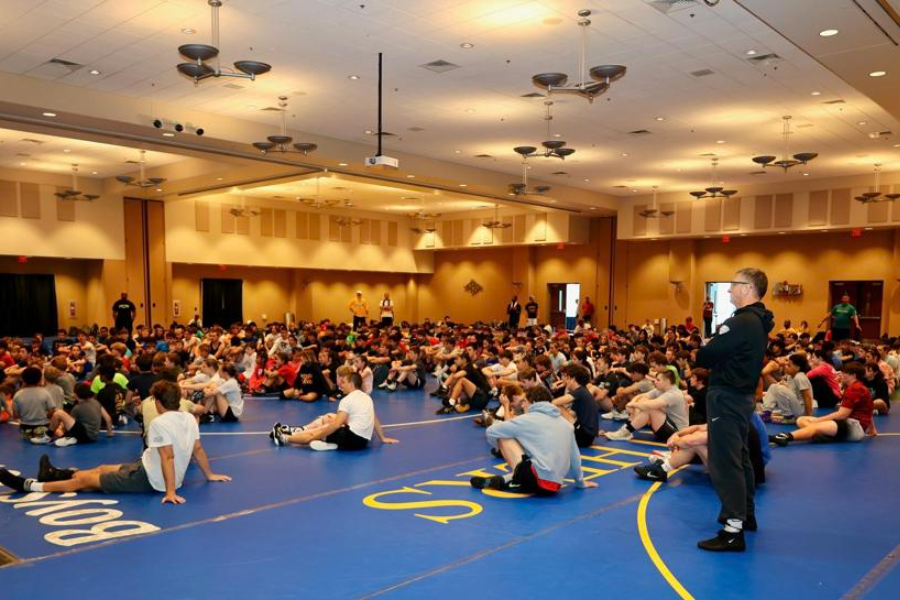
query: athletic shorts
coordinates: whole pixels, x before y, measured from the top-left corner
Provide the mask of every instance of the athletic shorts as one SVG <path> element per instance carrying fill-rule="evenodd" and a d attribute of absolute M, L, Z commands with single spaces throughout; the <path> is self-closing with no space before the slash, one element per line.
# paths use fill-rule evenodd
<path fill-rule="evenodd" d="M 75 422 L 71 429 L 70 428 L 67 432 L 65 436 L 75 438 L 79 444 L 91 443 L 97 440 L 89 438 L 87 431 L 82 422 Z"/>
<path fill-rule="evenodd" d="M 100 487 L 103 492 L 112 494 L 117 493 L 148 493 L 156 491 L 150 483 L 141 458 L 130 464 L 121 465 L 118 471 L 104 474 L 100 476 Z"/>
<path fill-rule="evenodd" d="M 480 412 L 486 407 L 490 399 L 488 395 L 481 389 L 476 387 L 474 394 L 469 400 L 468 404 L 471 410 L 474 410 Z"/>
<path fill-rule="evenodd" d="M 576 422 L 574 427 L 574 432 L 577 445 L 580 448 L 586 448 L 592 446 L 596 437 L 596 434 L 591 434 L 582 428 L 580 423 Z"/>
<path fill-rule="evenodd" d="M 37 437 L 42 437 L 45 435 L 49 435 L 49 425 L 45 424 L 46 425 L 20 425 L 20 433 L 23 439 L 28 440 Z"/>
<path fill-rule="evenodd" d="M 221 418 L 222 423 L 233 423 L 238 422 L 239 418 L 233 414 L 231 407 L 229 407 L 226 412 Z"/>
<path fill-rule="evenodd" d="M 425 384 L 425 378 L 414 374 L 415 379 L 415 383 L 410 383 L 409 379 L 405 379 L 401 384 L 405 386 L 410 389 L 420 389 L 424 388 Z"/>
<path fill-rule="evenodd" d="M 360 450 L 365 449 L 370 441 L 354 433 L 347 425 L 343 426 L 328 436 L 324 441 L 328 443 L 336 444 L 340 450 Z"/>
<path fill-rule="evenodd" d="M 847 442 L 857 442 L 862 441 L 865 437 L 865 432 L 858 420 L 850 418 L 843 420 L 835 421 L 837 428 L 837 432 L 834 437 L 834 441 Z"/>
<path fill-rule="evenodd" d="M 832 328 L 832 334 L 831 341 L 835 342 L 850 338 L 851 331 L 849 328 L 845 329 L 837 328 Z"/>
<path fill-rule="evenodd" d="M 665 422 L 654 432 L 654 434 L 657 440 L 664 443 L 675 433 L 677 433 L 678 430 L 671 421 L 667 418 Z"/>
<path fill-rule="evenodd" d="M 542 495 L 552 495 L 556 493 L 561 486 L 553 482 L 543 481 L 538 477 L 529 457 L 525 455 L 514 470 L 511 483 L 519 488 L 513 491 L 518 493 Z"/>

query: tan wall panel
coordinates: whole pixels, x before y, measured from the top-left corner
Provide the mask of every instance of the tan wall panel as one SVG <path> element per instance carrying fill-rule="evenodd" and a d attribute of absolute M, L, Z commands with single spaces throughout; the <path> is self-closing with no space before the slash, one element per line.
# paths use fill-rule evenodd
<path fill-rule="evenodd" d="M 395 221 L 388 221 L 387 242 L 387 246 L 392 247 L 396 247 L 398 244 L 398 223 Z"/>
<path fill-rule="evenodd" d="M 352 238 L 353 226 L 351 225 L 340 228 L 340 241 L 343 243 L 352 243 Z"/>
<path fill-rule="evenodd" d="M 144 266 L 144 231 L 142 225 L 142 201 L 138 199 L 126 198 L 124 202 L 125 266 L 126 287 L 122 291 L 127 291 L 130 298 L 136 307 L 136 324 L 146 323 L 145 271 Z"/>
<path fill-rule="evenodd" d="M 32 183 L 23 183 L 18 184 L 20 185 L 20 199 L 21 211 L 20 213 L 23 218 L 40 219 L 41 215 L 40 189 L 38 184 Z"/>
<path fill-rule="evenodd" d="M 831 193 L 830 214 L 830 223 L 833 225 L 845 225 L 849 224 L 850 220 L 851 192 L 849 188 L 833 189 Z"/>
<path fill-rule="evenodd" d="M 692 230 L 692 211 L 693 213 L 694 202 L 678 202 L 676 209 L 676 233 L 681 234 L 690 233 Z"/>
<path fill-rule="evenodd" d="M 538 214 L 536 217 L 534 232 L 534 241 L 546 241 L 547 237 L 547 214 Z"/>
<path fill-rule="evenodd" d="M 891 205 L 891 222 L 900 222 L 900 201 L 895 201 L 890 203 Z M 892 193 L 900 193 L 900 184 L 892 186 Z"/>
<path fill-rule="evenodd" d="M 705 203 L 704 210 L 704 231 L 711 232 L 721 231 L 722 209 L 722 204 L 720 199 L 716 198 L 717 199 L 709 199 L 702 201 Z"/>
<path fill-rule="evenodd" d="M 235 225 L 236 225 L 235 229 L 237 234 L 242 235 L 250 235 L 250 226 L 251 216 L 240 216 L 236 218 Z"/>
<path fill-rule="evenodd" d="M 287 212 L 283 209 L 275 209 L 273 213 L 274 223 L 274 238 L 286 238 L 287 232 Z"/>
<path fill-rule="evenodd" d="M 673 213 L 667 216 L 663 215 L 660 215 L 658 229 L 660 234 L 674 234 L 676 214 L 675 216 L 676 207 L 676 203 L 664 203 L 660 205 L 660 211 L 664 213 L 668 212 Z"/>
<path fill-rule="evenodd" d="M 370 244 L 370 239 L 371 219 L 361 219 L 361 222 L 359 226 L 359 240 L 360 244 Z"/>
<path fill-rule="evenodd" d="M 808 214 L 807 225 L 811 227 L 817 227 L 827 225 L 829 191 L 825 190 L 819 190 L 810 192 L 808 206 Z"/>
<path fill-rule="evenodd" d="M 313 241 L 321 240 L 321 219 L 319 214 L 311 213 L 309 216 L 309 239 Z"/>
<path fill-rule="evenodd" d="M 14 182 L 4 181 L 0 181 L 0 216 L 11 217 L 18 217 L 19 213 L 18 206 L 18 197 L 17 184 Z"/>
<path fill-rule="evenodd" d="M 236 217 L 231 213 L 231 209 L 236 207 L 233 205 L 228 205 L 224 204 L 220 206 L 221 220 L 221 232 L 224 234 L 234 234 L 236 227 Z"/>
<path fill-rule="evenodd" d="M 332 242 L 336 242 L 340 241 L 340 228 L 337 221 L 338 217 L 334 215 L 329 215 L 329 229 L 328 240 Z"/>
<path fill-rule="evenodd" d="M 502 230 L 501 239 L 502 243 L 506 244 L 513 243 L 514 237 L 513 217 L 505 217 L 501 220 L 505 223 L 509 224 L 511 226 Z"/>
<path fill-rule="evenodd" d="M 484 238 L 483 233 L 483 229 L 481 226 L 481 219 L 470 219 L 471 234 L 469 240 L 471 245 L 481 245 Z"/>
<path fill-rule="evenodd" d="M 146 202 L 147 212 L 147 258 L 149 275 L 150 293 L 149 304 L 151 322 L 164 324 L 168 322 L 169 304 L 168 266 L 166 262 L 165 249 L 165 220 L 164 213 L 165 207 L 163 202 Z"/>
<path fill-rule="evenodd" d="M 763 229 L 771 229 L 773 221 L 773 206 L 774 198 L 770 195 L 761 195 L 755 197 L 754 229 L 760 230 Z"/>
<path fill-rule="evenodd" d="M 464 223 L 462 219 L 457 219 L 452 221 L 452 231 L 451 246 L 459 246 L 463 245 L 463 241 L 464 233 L 463 235 Z"/>
<path fill-rule="evenodd" d="M 196 200 L 195 203 L 195 229 L 199 232 L 210 232 L 210 210 L 209 203 L 204 201 Z"/>
<path fill-rule="evenodd" d="M 260 217 L 261 236 L 266 237 L 273 237 L 273 209 L 269 208 L 260 208 Z"/>
<path fill-rule="evenodd" d="M 738 197 L 733 196 L 723 201 L 723 223 L 722 227 L 723 231 L 736 231 L 740 229 L 741 211 L 742 199 Z"/>
<path fill-rule="evenodd" d="M 374 218 L 371 222 L 371 229 L 370 233 L 371 241 L 372 245 L 381 245 L 382 235 L 382 221 Z"/>
<path fill-rule="evenodd" d="M 514 243 L 525 243 L 527 234 L 526 215 L 516 215 L 514 218 L 514 225 L 512 229 L 514 230 Z"/>
<path fill-rule="evenodd" d="M 647 235 L 647 219 L 639 214 L 649 207 L 646 205 L 638 205 L 633 208 L 632 232 L 634 237 L 639 237 Z"/>
<path fill-rule="evenodd" d="M 774 228 L 791 228 L 793 225 L 793 194 L 789 193 L 785 194 L 777 194 L 775 198 L 774 223 Z"/>
<path fill-rule="evenodd" d="M 72 222 L 76 220 L 76 202 L 69 200 L 64 200 L 60 198 L 55 198 L 57 218 L 58 221 L 67 221 Z"/>
<path fill-rule="evenodd" d="M 452 221 L 446 220 L 441 223 L 441 237 L 443 246 L 447 246 L 451 245 L 452 241 L 452 237 L 453 227 Z"/>
<path fill-rule="evenodd" d="M 296 214 L 296 227 L 295 234 L 297 239 L 302 239 L 304 240 L 309 238 L 309 217 L 308 213 L 298 211 Z"/>
<path fill-rule="evenodd" d="M 879 224 L 888 222 L 890 210 L 890 203 L 886 202 L 879 202 L 875 203 L 869 203 L 867 206 L 867 223 L 872 224 Z M 880 186 L 879 190 L 883 195 L 890 192 L 889 186 Z"/>

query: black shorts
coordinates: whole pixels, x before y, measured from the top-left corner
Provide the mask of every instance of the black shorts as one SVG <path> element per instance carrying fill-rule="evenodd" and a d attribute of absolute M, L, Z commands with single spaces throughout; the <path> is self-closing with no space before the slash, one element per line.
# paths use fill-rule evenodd
<path fill-rule="evenodd" d="M 848 328 L 832 328 L 832 334 L 831 341 L 835 342 L 851 338 L 850 332 L 852 331 Z"/>
<path fill-rule="evenodd" d="M 574 432 L 577 446 L 580 448 L 586 448 L 592 446 L 596 437 L 596 434 L 592 434 L 583 429 L 580 423 L 576 422 L 574 427 Z"/>
<path fill-rule="evenodd" d="M 384 327 L 388 327 L 392 326 L 394 321 L 393 317 L 382 317 L 381 320 L 381 325 Z"/>
<path fill-rule="evenodd" d="M 140 458 L 133 463 L 120 466 L 118 470 L 114 472 L 102 474 L 100 477 L 100 484 L 101 490 L 105 493 L 147 493 L 156 491 L 151 485 Z"/>
<path fill-rule="evenodd" d="M 553 495 L 557 492 L 541 486 L 529 456 L 524 456 L 514 470 L 511 482 L 512 486 L 518 486 L 518 489 L 510 490 L 518 493 L 542 495 Z"/>
<path fill-rule="evenodd" d="M 671 421 L 667 418 L 665 422 L 656 430 L 654 432 L 655 437 L 661 442 L 666 442 L 672 435 L 678 431 L 678 430 Z"/>
<path fill-rule="evenodd" d="M 482 411 L 487 405 L 490 399 L 487 393 L 483 390 L 477 387 L 472 397 L 469 399 L 468 404 L 471 410 Z"/>
<path fill-rule="evenodd" d="M 413 389 L 420 389 L 424 388 L 425 384 L 425 376 L 420 376 L 416 373 L 414 373 L 415 379 L 416 377 L 415 383 L 411 383 L 407 378 L 401 383 L 408 388 Z"/>
<path fill-rule="evenodd" d="M 91 443 L 97 440 L 89 437 L 86 429 L 82 423 L 76 421 L 72 427 L 66 432 L 66 436 L 74 438 L 78 441 L 79 444 Z"/>
<path fill-rule="evenodd" d="M 340 450 L 360 450 L 365 449 L 370 441 L 354 433 L 347 425 L 343 426 L 328 436 L 324 441 L 328 443 L 336 444 Z"/>
<path fill-rule="evenodd" d="M 230 406 L 226 411 L 225 415 L 221 416 L 221 421 L 224 423 L 234 423 L 239 421 L 238 417 L 234 415 Z"/>

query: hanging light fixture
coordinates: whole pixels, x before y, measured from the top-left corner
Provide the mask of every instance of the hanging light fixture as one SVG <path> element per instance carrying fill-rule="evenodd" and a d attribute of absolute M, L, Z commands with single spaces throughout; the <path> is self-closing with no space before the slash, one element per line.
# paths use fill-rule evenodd
<path fill-rule="evenodd" d="M 883 202 L 892 202 L 899 198 L 900 198 L 900 194 L 896 193 L 886 194 L 882 195 L 879 191 L 879 187 L 881 164 L 874 164 L 874 170 L 875 178 L 873 190 L 872 192 L 865 192 L 860 195 L 855 197 L 856 200 L 864 204 Z"/>
<path fill-rule="evenodd" d="M 330 199 L 326 200 L 321 198 L 320 191 L 320 177 L 316 177 L 316 192 L 313 198 L 297 196 L 297 198 L 301 203 L 314 209 L 329 209 L 339 204 L 341 202 L 336 199 Z"/>
<path fill-rule="evenodd" d="M 528 157 L 534 155 L 536 149 L 533 147 L 521 146 L 514 148 L 514 151 L 522 156 L 522 183 L 517 183 L 509 184 L 508 188 L 510 194 L 517 196 L 538 195 L 542 195 L 551 190 L 551 186 L 541 185 L 530 188 L 528 184 L 528 179 L 527 174 L 529 167 L 527 163 Z M 570 150 L 572 149 L 561 148 L 557 150 Z"/>
<path fill-rule="evenodd" d="M 716 184 L 718 177 L 717 169 L 719 160 L 718 157 L 713 157 L 711 161 L 712 167 L 712 186 L 708 187 L 701 191 L 692 191 L 689 193 L 697 199 L 714 198 L 728 198 L 738 193 L 737 190 L 727 190 Z"/>
<path fill-rule="evenodd" d="M 783 117 L 783 140 L 784 146 L 781 160 L 776 160 L 777 156 L 769 155 L 756 156 L 752 158 L 753 162 L 766 167 L 781 167 L 785 172 L 790 168 L 799 165 L 806 165 L 810 161 L 816 158 L 819 154 L 809 152 L 794 154 L 792 158 L 788 158 L 789 153 L 790 121 L 792 117 L 789 115 Z"/>
<path fill-rule="evenodd" d="M 136 180 L 134 177 L 122 175 L 116 177 L 117 180 L 125 185 L 144 189 L 157 187 L 166 181 L 166 178 L 155 177 L 147 178 L 145 175 L 145 150 L 140 150 L 140 158 L 137 162 L 133 161 L 125 161 L 129 164 L 139 164 L 139 179 Z"/>
<path fill-rule="evenodd" d="M 235 71 L 222 71 L 219 62 L 219 9 L 223 5 L 222 0 L 207 0 L 211 10 L 211 45 L 201 44 L 189 44 L 183 45 L 178 48 L 179 53 L 194 62 L 181 63 L 176 67 L 180 73 L 192 79 L 196 85 L 202 80 L 212 77 L 227 77 L 248 78 L 255 81 L 256 76 L 264 74 L 271 70 L 271 65 L 262 62 L 250 60 L 243 60 L 233 63 Z M 211 60 L 213 65 L 207 64 Z"/>
<path fill-rule="evenodd" d="M 429 222 L 423 223 L 421 224 L 414 222 L 414 226 L 410 227 L 410 231 L 420 235 L 431 233 L 434 233 L 437 229 L 436 224 L 433 220 Z"/>
<path fill-rule="evenodd" d="M 236 217 L 252 217 L 259 216 L 261 213 L 260 209 L 253 207 L 247 207 L 245 198 L 243 194 L 240 195 L 240 206 L 236 206 L 229 209 L 230 214 Z"/>
<path fill-rule="evenodd" d="M 552 139 L 551 124 L 553 117 L 551 111 L 553 101 L 547 100 L 544 103 L 546 110 L 544 118 L 547 125 L 547 137 L 546 141 L 542 142 L 540 150 L 532 146 L 519 146 L 514 148 L 514 151 L 519 154 L 525 159 L 531 157 L 558 158 L 562 160 L 574 153 L 575 149 L 566 146 L 566 142 L 558 139 Z"/>
<path fill-rule="evenodd" d="M 512 223 L 508 222 L 504 222 L 500 220 L 499 215 L 499 205 L 495 205 L 495 212 L 493 220 L 487 220 L 482 223 L 483 227 L 493 230 L 496 229 L 505 229 L 511 227 Z"/>
<path fill-rule="evenodd" d="M 363 221 L 360 219 L 344 216 L 340 217 L 336 217 L 335 222 L 339 227 L 343 228 L 360 225 Z"/>
<path fill-rule="evenodd" d="M 303 142 L 293 143 L 293 149 L 289 148 L 293 138 L 287 135 L 286 122 L 286 115 L 288 103 L 288 96 L 279 96 L 279 101 L 278 105 L 281 113 L 281 131 L 280 135 L 269 135 L 266 142 L 255 142 L 251 144 L 263 154 L 274 152 L 288 153 L 295 152 L 301 153 L 305 156 L 317 149 L 317 144 L 308 142 Z"/>
<path fill-rule="evenodd" d="M 536 87 L 547 90 L 548 94 L 561 93 L 575 94 L 587 99 L 591 104 L 595 98 L 608 90 L 612 82 L 618 80 L 626 74 L 626 67 L 622 65 L 605 65 L 593 67 L 586 71 L 586 56 L 588 28 L 592 22 L 587 18 L 591 15 L 591 10 L 583 9 L 578 12 L 579 19 L 578 24 L 581 30 L 580 62 L 578 76 L 581 81 L 567 87 L 568 74 L 555 72 L 538 74 L 532 77 L 532 82 Z"/>
<path fill-rule="evenodd" d="M 54 195 L 63 200 L 78 201 L 84 201 L 91 202 L 101 196 L 94 194 L 83 194 L 78 187 L 78 179 L 77 175 L 78 171 L 78 164 L 72 164 L 72 188 L 58 192 Z"/>
<path fill-rule="evenodd" d="M 674 211 L 662 211 L 658 209 L 657 196 L 657 186 L 652 186 L 653 196 L 651 207 L 639 213 L 643 218 L 655 218 L 668 217 L 674 214 Z"/>

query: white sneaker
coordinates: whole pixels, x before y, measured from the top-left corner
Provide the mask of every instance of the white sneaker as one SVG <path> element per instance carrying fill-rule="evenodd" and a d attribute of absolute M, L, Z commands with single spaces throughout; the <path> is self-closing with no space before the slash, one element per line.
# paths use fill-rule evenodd
<path fill-rule="evenodd" d="M 390 383 L 390 382 L 386 380 L 377 387 L 380 389 L 385 389 L 389 387 Z"/>
<path fill-rule="evenodd" d="M 63 437 L 58 439 L 53 443 L 57 447 L 67 447 L 72 445 L 76 445 L 79 441 L 73 437 Z"/>
<path fill-rule="evenodd" d="M 601 418 L 607 420 L 613 420 L 618 413 L 617 411 L 613 410 L 612 411 L 605 413 L 601 414 Z"/>
<path fill-rule="evenodd" d="M 629 418 L 628 413 L 624 411 L 619 411 L 621 412 L 614 412 L 613 419 L 613 420 L 620 421 L 627 421 Z"/>
<path fill-rule="evenodd" d="M 387 390 L 392 392 L 397 390 L 397 384 L 395 383 L 391 383 L 391 384 L 387 386 Z"/>
<path fill-rule="evenodd" d="M 654 451 L 649 457 L 649 461 L 654 464 L 662 463 L 671 458 L 672 453 L 663 451 Z"/>
<path fill-rule="evenodd" d="M 30 441 L 32 444 L 39 445 L 46 445 L 52 443 L 52 438 L 47 435 L 43 435 L 45 436 L 31 438 Z"/>
<path fill-rule="evenodd" d="M 605 433 L 608 440 L 626 441 L 633 439 L 633 434 L 624 426 L 618 430 Z"/>
<path fill-rule="evenodd" d="M 338 444 L 328 443 L 321 440 L 315 440 L 310 443 L 310 448 L 317 451 L 329 451 L 338 449 Z"/>

